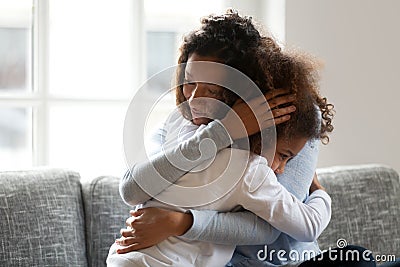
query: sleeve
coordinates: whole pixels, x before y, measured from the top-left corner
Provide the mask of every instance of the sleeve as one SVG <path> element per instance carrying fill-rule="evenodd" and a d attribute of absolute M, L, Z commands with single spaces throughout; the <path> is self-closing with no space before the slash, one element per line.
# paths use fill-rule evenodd
<path fill-rule="evenodd" d="M 215 120 L 206 127 L 185 141 L 181 143 L 176 147 L 169 148 L 152 156 L 148 161 L 135 164 L 131 169 L 127 171 L 121 180 L 119 186 L 119 191 L 122 198 L 127 204 L 134 205 L 143 203 L 147 201 L 164 190 L 182 176 L 189 170 L 195 167 L 200 163 L 197 159 L 201 158 L 204 160 L 210 159 L 215 154 L 206 154 L 202 149 L 202 142 L 211 139 L 218 151 L 229 146 L 233 142 L 223 125 L 219 121 Z M 165 139 L 165 132 L 159 131 L 153 139 L 153 143 L 150 147 L 161 147 Z M 183 155 L 183 157 L 178 157 L 175 155 Z M 179 168 L 176 166 L 184 166 L 184 168 Z M 150 195 L 145 192 L 152 192 Z"/>
<path fill-rule="evenodd" d="M 193 240 L 197 240 L 215 243 L 218 244 L 252 245 L 263 244 L 271 244 L 277 239 L 281 232 L 274 228 L 268 223 L 251 212 L 247 211 L 221 213 L 216 211 L 202 210 L 190 210 L 193 216 L 193 225 L 182 237 Z"/>
<path fill-rule="evenodd" d="M 193 226 L 182 236 L 189 239 L 224 244 L 251 245 L 264 244 L 269 245 L 275 241 L 281 232 L 253 213 L 248 211 L 242 212 L 219 213 L 215 211 L 201 211 L 191 210 L 193 217 Z M 284 173 L 278 176 L 279 182 L 291 193 L 301 201 L 307 201 L 308 191 L 315 172 L 319 150 L 318 141 L 308 141 L 304 148 L 287 165 Z M 328 218 L 331 216 L 324 214 L 323 218 Z M 325 223 L 329 223 L 329 218 Z M 322 228 L 327 227 L 322 224 Z"/>
<path fill-rule="evenodd" d="M 268 222 L 277 229 L 289 235 L 295 239 L 302 242 L 310 242 L 316 240 L 329 223 L 331 212 L 331 200 L 328 194 L 322 190 L 317 190 L 310 195 L 305 203 L 302 202 L 290 193 L 278 182 L 274 173 L 264 162 L 260 162 L 254 165 L 246 174 L 241 190 L 237 193 L 238 202 L 246 209 L 253 212 Z"/>

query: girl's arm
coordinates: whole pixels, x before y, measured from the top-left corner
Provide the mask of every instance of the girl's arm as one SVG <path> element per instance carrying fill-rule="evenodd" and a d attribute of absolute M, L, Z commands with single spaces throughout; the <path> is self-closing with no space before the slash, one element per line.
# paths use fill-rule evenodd
<path fill-rule="evenodd" d="M 239 204 L 244 208 L 253 212 L 268 222 L 277 229 L 289 235 L 298 241 L 309 242 L 315 241 L 329 223 L 331 212 L 331 200 L 328 194 L 324 191 L 322 187 L 313 188 L 312 192 L 304 203 L 291 194 L 278 182 L 274 173 L 267 165 L 265 158 L 258 157 L 257 159 L 252 160 L 244 178 L 241 189 L 236 192 L 238 196 Z"/>
<path fill-rule="evenodd" d="M 243 245 L 266 244 L 272 243 L 279 235 L 281 231 L 278 231 L 268 223 L 251 212 L 235 212 L 221 213 L 214 211 L 199 211 L 193 210 L 189 213 L 184 213 L 154 208 L 148 208 L 130 213 L 137 218 L 135 222 L 130 222 L 136 231 L 135 237 L 130 230 L 122 230 L 122 235 L 128 239 L 123 239 L 127 246 L 124 252 L 128 252 L 157 244 L 170 236 L 183 235 L 181 236 L 189 239 L 205 241 L 222 244 L 234 244 Z M 285 173 L 278 178 L 290 192 L 299 198 L 299 200 L 304 200 L 306 192 L 308 191 L 315 172 L 316 162 L 319 150 L 318 141 L 308 142 L 298 155 L 291 160 L 286 167 Z M 162 229 L 161 233 L 154 234 L 158 229 Z M 288 176 L 289 173 L 297 176 Z"/>
<path fill-rule="evenodd" d="M 126 172 L 125 176 L 121 179 L 119 187 L 120 195 L 125 202 L 131 205 L 142 204 L 153 197 L 149 195 L 141 188 L 141 184 L 152 188 L 152 192 L 156 195 L 166 189 L 169 185 L 177 180 L 187 172 L 186 170 L 196 167 L 199 163 L 196 159 L 201 157 L 205 160 L 212 158 L 215 154 L 208 155 L 201 150 L 201 141 L 211 139 L 214 143 L 218 151 L 229 146 L 232 141 L 227 131 L 220 121 L 213 121 L 201 130 L 187 140 L 175 147 L 167 149 L 152 156 L 150 161 L 139 163 Z M 166 132 L 161 130 L 151 140 L 151 147 L 161 147 L 164 142 Z M 176 167 L 185 165 L 185 170 Z M 182 154 L 185 157 L 178 157 L 174 156 Z M 170 163 L 172 158 L 174 159 L 174 164 Z"/>
<path fill-rule="evenodd" d="M 185 229 L 183 237 L 195 240 L 209 241 L 215 243 L 244 245 L 269 244 L 275 241 L 280 232 L 265 221 L 249 211 L 243 212 L 227 213 L 209 212 L 191 210 L 193 220 L 191 228 Z M 306 201 L 309 191 L 316 169 L 319 150 L 319 140 L 309 140 L 303 148 L 291 161 L 287 163 L 284 174 L 278 175 L 278 181 L 292 194 L 300 201 Z M 323 217 L 329 221 L 329 216 Z"/>

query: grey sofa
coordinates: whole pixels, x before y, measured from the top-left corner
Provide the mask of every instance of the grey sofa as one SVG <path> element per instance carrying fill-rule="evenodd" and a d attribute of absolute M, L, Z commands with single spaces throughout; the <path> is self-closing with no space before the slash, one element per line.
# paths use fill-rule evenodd
<path fill-rule="evenodd" d="M 123 227 L 130 208 L 121 201 L 118 192 L 118 177 L 99 177 L 88 183 L 81 184 L 78 172 L 61 169 L 37 169 L 26 171 L 6 172 L 0 173 L 0 266 L 105 266 L 105 260 L 110 246 L 118 235 L 119 229 Z M 370 249 L 376 254 L 395 255 L 400 257 L 400 186 L 399 175 L 393 169 L 379 165 L 337 167 L 319 170 L 319 179 L 333 198 L 333 211 L 331 223 L 319 239 L 321 248 L 335 247 L 338 239 L 343 238 L 350 244 L 358 244 Z"/>

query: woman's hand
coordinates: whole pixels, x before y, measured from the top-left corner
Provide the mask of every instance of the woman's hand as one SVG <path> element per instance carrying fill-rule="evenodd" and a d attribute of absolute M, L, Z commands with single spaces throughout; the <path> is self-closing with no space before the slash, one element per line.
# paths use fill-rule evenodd
<path fill-rule="evenodd" d="M 293 105 L 282 108 L 278 108 L 279 105 L 291 103 L 295 100 L 295 95 L 289 95 L 289 89 L 278 89 L 265 94 L 265 97 L 258 97 L 246 103 L 239 99 L 233 106 L 231 110 L 227 114 L 221 121 L 233 140 L 243 138 L 259 132 L 260 128 L 264 129 L 287 121 L 291 118 L 289 114 L 295 111 L 295 106 Z M 265 99 L 267 101 L 271 112 L 268 112 Z M 260 126 L 256 118 L 256 117 L 260 120 Z M 246 133 L 244 130 L 245 127 Z"/>
<path fill-rule="evenodd" d="M 129 213 L 133 216 L 127 219 L 126 224 L 128 227 L 125 229 L 121 229 L 121 235 L 123 236 L 115 241 L 119 245 L 124 246 L 124 248 L 118 249 L 116 253 L 124 253 L 149 247 L 159 243 L 171 236 L 178 236 L 183 234 L 192 226 L 193 218 L 191 214 L 157 208 L 144 208 L 137 211 L 132 211 Z"/>
<path fill-rule="evenodd" d="M 311 194 L 315 191 L 319 189 L 326 191 L 324 187 L 321 185 L 319 181 L 316 173 L 315 172 L 313 180 L 310 187 L 309 192 Z"/>

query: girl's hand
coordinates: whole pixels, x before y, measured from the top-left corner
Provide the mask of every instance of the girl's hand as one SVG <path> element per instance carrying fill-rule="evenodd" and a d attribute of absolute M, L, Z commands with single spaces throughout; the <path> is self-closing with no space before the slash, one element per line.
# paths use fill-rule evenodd
<path fill-rule="evenodd" d="M 315 172 L 313 180 L 310 187 L 309 192 L 311 194 L 315 191 L 319 189 L 326 191 L 324 187 L 321 185 L 319 181 L 316 173 Z"/>
<path fill-rule="evenodd" d="M 282 108 L 278 108 L 279 105 L 291 103 L 296 99 L 294 95 L 289 95 L 289 89 L 278 89 L 265 94 L 265 97 L 258 97 L 251 100 L 247 103 L 244 102 L 240 99 L 234 104 L 232 108 L 221 121 L 233 140 L 234 140 L 246 137 L 256 133 L 260 131 L 260 127 L 263 129 L 288 121 L 290 118 L 290 113 L 294 112 L 296 108 L 292 105 Z M 257 120 L 252 111 L 253 110 L 260 122 L 259 126 Z M 268 112 L 265 99 L 268 103 L 270 112 Z M 246 133 L 244 130 L 245 127 Z"/>
<path fill-rule="evenodd" d="M 121 233 L 122 237 L 116 240 L 116 244 L 124 246 L 124 248 L 117 249 L 117 254 L 125 253 L 149 247 L 157 244 L 171 236 L 178 236 L 183 234 L 192 226 L 193 218 L 191 214 L 157 208 L 144 208 L 137 211 L 132 211 L 129 213 L 133 216 L 127 219 L 126 224 L 128 227 L 125 229 L 121 229 Z"/>

